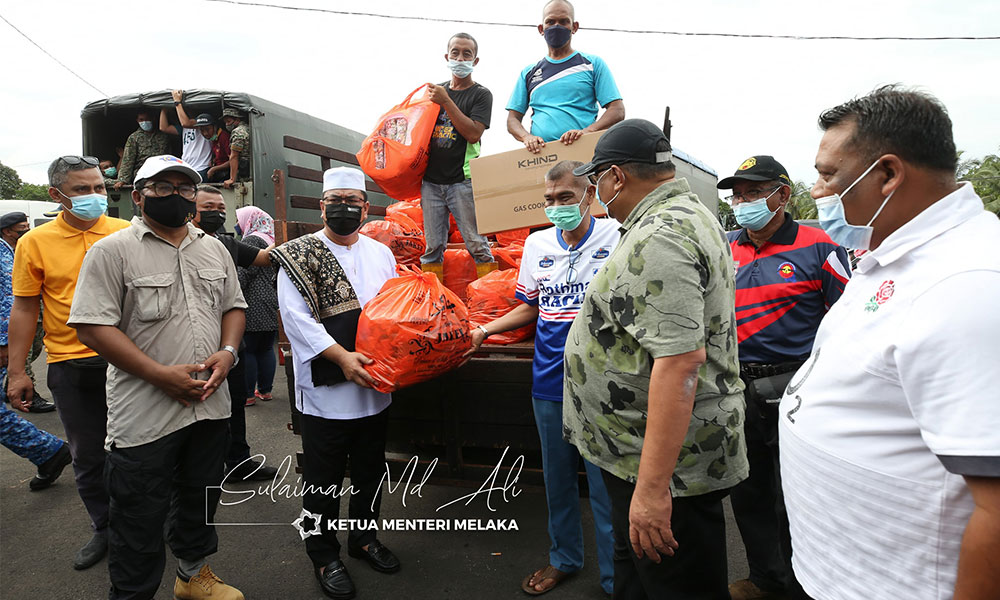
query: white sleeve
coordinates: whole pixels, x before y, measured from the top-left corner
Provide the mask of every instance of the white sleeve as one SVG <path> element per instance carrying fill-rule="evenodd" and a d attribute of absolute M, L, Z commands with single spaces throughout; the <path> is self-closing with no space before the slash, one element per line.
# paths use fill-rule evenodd
<path fill-rule="evenodd" d="M 915 299 L 903 325 L 904 337 L 893 352 L 902 388 L 926 443 L 949 471 L 963 475 L 1000 476 L 1000 332 L 1000 272 L 979 270 L 957 274 L 938 283 Z"/>
<path fill-rule="evenodd" d="M 301 358 L 303 362 L 308 362 L 320 355 L 324 350 L 337 343 L 330 335 L 322 324 L 315 321 L 306 303 L 301 294 L 286 274 L 284 269 L 279 268 L 277 276 L 277 287 L 279 307 L 284 331 L 292 347 L 293 353 Z"/>
<path fill-rule="evenodd" d="M 524 246 L 515 290 L 515 295 L 520 301 L 532 306 L 537 306 L 538 302 L 539 288 L 536 280 L 533 275 L 532 268 L 536 263 L 534 248 L 535 244 L 530 243 L 532 239 L 529 237 Z"/>

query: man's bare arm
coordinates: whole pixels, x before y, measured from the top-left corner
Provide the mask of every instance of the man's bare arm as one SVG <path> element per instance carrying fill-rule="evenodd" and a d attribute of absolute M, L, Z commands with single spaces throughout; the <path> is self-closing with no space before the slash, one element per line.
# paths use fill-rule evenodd
<path fill-rule="evenodd" d="M 1000 477 L 976 477 L 966 476 L 965 479 L 970 489 L 975 506 L 965 530 L 960 551 L 957 577 L 954 600 L 1000 600 L 1000 589 L 997 585 L 996 577 L 1000 570 Z"/>

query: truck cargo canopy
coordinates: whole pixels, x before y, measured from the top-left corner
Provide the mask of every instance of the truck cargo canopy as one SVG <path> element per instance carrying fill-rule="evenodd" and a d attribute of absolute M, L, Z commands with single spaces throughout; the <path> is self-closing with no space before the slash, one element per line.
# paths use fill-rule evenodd
<path fill-rule="evenodd" d="M 127 94 L 99 100 L 87 104 L 81 112 L 81 117 L 87 117 L 105 114 L 111 109 L 135 109 L 141 106 L 152 108 L 168 108 L 173 107 L 173 100 L 170 89 L 144 93 Z M 184 105 L 192 107 L 197 106 L 216 108 L 220 111 L 225 107 L 232 107 L 246 113 L 257 110 L 251 97 L 244 93 L 238 93 L 213 90 L 205 90 L 185 89 L 184 94 Z"/>

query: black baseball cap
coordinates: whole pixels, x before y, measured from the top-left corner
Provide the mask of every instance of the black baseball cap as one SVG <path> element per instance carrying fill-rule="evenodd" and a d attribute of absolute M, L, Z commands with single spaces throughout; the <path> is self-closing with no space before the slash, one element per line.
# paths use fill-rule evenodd
<path fill-rule="evenodd" d="M 789 185 L 793 185 L 785 168 L 770 155 L 757 155 L 746 159 L 735 172 L 733 176 L 722 179 L 717 184 L 717 189 L 732 189 L 736 181 L 770 181 L 777 180 Z"/>
<path fill-rule="evenodd" d="M 18 211 L 7 213 L 0 217 L 0 229 L 4 229 L 11 227 L 20 223 L 28 221 L 28 217 L 25 213 Z"/>
<path fill-rule="evenodd" d="M 194 126 L 196 127 L 211 126 L 215 124 L 215 121 L 211 114 L 206 113 L 202 113 L 196 117 Z"/>
<path fill-rule="evenodd" d="M 644 119 L 626 119 L 612 126 L 597 142 L 592 161 L 573 170 L 573 175 L 580 176 L 591 174 L 602 165 L 636 162 L 655 164 L 668 162 L 672 158 L 669 141 L 659 127 Z M 666 142 L 667 151 L 656 151 L 661 141 Z"/>

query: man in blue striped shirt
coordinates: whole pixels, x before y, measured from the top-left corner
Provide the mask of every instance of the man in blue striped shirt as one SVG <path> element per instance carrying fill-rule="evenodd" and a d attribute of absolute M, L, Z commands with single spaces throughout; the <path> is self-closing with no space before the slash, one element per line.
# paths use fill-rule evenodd
<path fill-rule="evenodd" d="M 575 51 L 572 47 L 571 38 L 579 29 L 572 4 L 565 0 L 550 0 L 543 9 L 543 22 L 537 27 L 549 47 L 547 56 L 522 71 L 506 107 L 508 111 L 507 127 L 509 132 L 533 153 L 539 153 L 547 142 L 558 140 L 569 146 L 585 133 L 604 130 L 625 118 L 625 109 L 619 92 L 609 68 L 600 57 Z M 529 107 L 532 111 L 530 133 L 521 122 Z M 604 107 L 604 113 L 598 118 L 599 107 Z"/>

